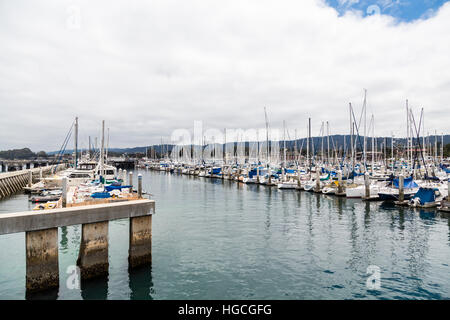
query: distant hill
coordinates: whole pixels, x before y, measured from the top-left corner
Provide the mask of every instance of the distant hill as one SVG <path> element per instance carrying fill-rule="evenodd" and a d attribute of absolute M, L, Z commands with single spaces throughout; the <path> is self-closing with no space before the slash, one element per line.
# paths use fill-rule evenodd
<path fill-rule="evenodd" d="M 39 157 L 46 157 L 46 153 L 42 151 L 41 151 L 37 153 L 32 152 L 29 148 L 25 148 L 21 149 L 15 149 L 4 151 L 0 151 L 0 159 L 9 160 L 14 160 L 33 159 Z"/>
<path fill-rule="evenodd" d="M 152 148 L 157 154 L 161 153 L 162 149 L 168 149 L 172 151 L 173 145 L 152 145 L 154 146 L 149 146 L 125 148 L 110 148 L 108 153 L 117 155 L 126 154 L 134 154 L 138 153 L 145 154 L 147 148 L 149 156 Z M 334 147 L 343 147 L 344 143 L 344 138 L 346 139 L 346 143 L 348 146 L 350 139 L 350 135 L 332 135 L 330 138 L 330 148 L 332 148 L 334 143 Z M 391 142 L 391 137 L 377 137 L 377 147 L 380 148 L 386 138 L 386 143 L 389 149 Z M 315 148 L 321 148 L 322 137 L 313 137 L 312 140 Z M 406 145 L 406 138 L 394 138 L 395 145 Z M 303 142 L 303 148 L 306 148 L 306 138 L 296 140 L 299 148 L 300 148 Z M 361 148 L 360 146 L 363 142 L 363 137 L 355 137 L 357 145 L 357 148 Z M 287 148 L 293 148 L 296 141 L 292 140 L 290 141 L 286 141 Z M 444 145 L 450 144 L 450 135 L 444 135 Z M 371 144 L 371 137 L 368 137 L 368 147 L 370 150 Z M 430 141 L 434 146 L 434 136 L 430 137 Z M 73 150 L 65 150 L 65 154 L 73 153 Z M 441 136 L 438 136 L 438 143 L 440 146 L 441 140 Z M 59 152 L 50 152 L 47 154 L 52 155 Z M 325 136 L 324 141 L 326 147 L 326 138 Z M 248 141 L 245 145 L 248 146 Z"/>

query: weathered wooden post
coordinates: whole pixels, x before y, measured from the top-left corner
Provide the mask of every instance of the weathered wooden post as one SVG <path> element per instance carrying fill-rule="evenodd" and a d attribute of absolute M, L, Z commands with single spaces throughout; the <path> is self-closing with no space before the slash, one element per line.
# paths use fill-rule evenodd
<path fill-rule="evenodd" d="M 402 202 L 404 201 L 404 178 L 403 174 L 400 174 L 399 179 L 399 201 Z"/>
<path fill-rule="evenodd" d="M 369 173 L 366 171 L 364 175 L 365 191 L 365 197 L 366 199 L 370 199 L 370 186 Z"/>
<path fill-rule="evenodd" d="M 28 292 L 34 292 L 56 287 L 60 286 L 59 285 L 58 245 L 58 228 L 52 228 L 36 231 L 26 231 L 26 288 Z"/>
<path fill-rule="evenodd" d="M 123 175 L 123 180 L 122 178 L 123 182 L 123 185 L 127 185 L 128 183 L 127 178 L 128 178 L 127 174 L 127 170 L 125 168 L 122 173 Z"/>
<path fill-rule="evenodd" d="M 260 182 L 259 169 L 259 165 L 257 165 L 257 184 L 261 183 Z"/>
<path fill-rule="evenodd" d="M 317 192 L 320 192 L 320 173 L 318 168 L 316 168 L 316 183 L 315 190 L 313 191 Z"/>
<path fill-rule="evenodd" d="M 63 177 L 62 180 L 62 207 L 66 207 L 67 203 L 67 177 Z"/>
<path fill-rule="evenodd" d="M 338 195 L 342 195 L 343 194 L 342 177 L 342 170 L 339 170 L 338 173 Z"/>
<path fill-rule="evenodd" d="M 142 174 L 138 174 L 138 197 L 141 198 L 142 198 Z"/>
<path fill-rule="evenodd" d="M 134 192 L 133 191 L 133 172 L 130 171 L 129 176 L 129 182 L 128 182 L 130 187 L 129 190 L 130 193 Z"/>
<path fill-rule="evenodd" d="M 32 173 L 33 175 L 31 168 L 28 172 L 28 187 L 30 187 L 31 189 L 32 185 Z"/>
<path fill-rule="evenodd" d="M 39 169 L 39 179 L 42 180 L 43 176 L 43 171 L 41 166 Z"/>

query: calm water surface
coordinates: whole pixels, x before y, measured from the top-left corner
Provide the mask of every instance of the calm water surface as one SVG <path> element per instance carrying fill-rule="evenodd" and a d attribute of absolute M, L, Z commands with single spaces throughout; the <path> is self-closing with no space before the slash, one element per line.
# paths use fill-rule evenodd
<path fill-rule="evenodd" d="M 390 207 L 380 203 L 338 198 L 288 190 L 283 191 L 255 185 L 243 185 L 232 182 L 148 171 L 142 171 L 144 189 L 151 193 L 156 201 L 156 213 L 153 219 L 153 266 L 128 273 L 128 220 L 118 220 L 109 223 L 110 245 L 109 249 L 110 269 L 108 278 L 82 284 L 81 289 L 68 289 L 66 283 L 68 279 L 67 268 L 76 263 L 81 233 L 80 225 L 59 229 L 59 249 L 60 289 L 29 298 L 60 299 L 450 299 L 450 219 L 439 212 Z M 25 235 L 21 233 L 0 236 L 0 299 L 25 299 Z M 0 202 L 0 213 L 29 210 L 28 195 L 16 195 Z M 369 265 L 377 265 L 381 270 L 381 290 L 369 290 L 366 285 Z"/>

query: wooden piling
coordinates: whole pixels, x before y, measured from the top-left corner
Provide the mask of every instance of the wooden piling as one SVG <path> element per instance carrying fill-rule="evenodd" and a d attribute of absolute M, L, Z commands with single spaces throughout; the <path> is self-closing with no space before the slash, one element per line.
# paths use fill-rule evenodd
<path fill-rule="evenodd" d="M 67 201 L 67 177 L 63 177 L 62 180 L 62 207 L 66 207 Z"/>
<path fill-rule="evenodd" d="M 129 183 L 130 189 L 129 187 L 130 194 L 133 190 L 133 172 L 129 172 Z"/>
<path fill-rule="evenodd" d="M 370 199 L 370 186 L 369 173 L 366 171 L 364 175 L 365 189 L 365 197 L 366 199 Z"/>
<path fill-rule="evenodd" d="M 138 197 L 141 198 L 142 198 L 142 174 L 138 174 Z"/>
<path fill-rule="evenodd" d="M 32 174 L 33 174 L 31 170 L 29 170 L 28 173 L 28 187 L 31 187 L 32 185 Z"/>
<path fill-rule="evenodd" d="M 399 177 L 399 201 L 402 202 L 404 201 L 404 177 L 402 173 Z"/>

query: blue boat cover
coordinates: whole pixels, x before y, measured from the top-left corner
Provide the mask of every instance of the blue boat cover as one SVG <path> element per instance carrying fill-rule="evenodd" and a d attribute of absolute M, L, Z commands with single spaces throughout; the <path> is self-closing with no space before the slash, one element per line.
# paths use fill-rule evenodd
<path fill-rule="evenodd" d="M 212 168 L 212 170 L 208 172 L 211 174 L 219 174 L 222 169 L 223 168 Z"/>
<path fill-rule="evenodd" d="M 98 193 L 94 193 L 90 196 L 93 198 L 108 198 L 112 196 L 107 192 L 96 192 Z"/>
<path fill-rule="evenodd" d="M 365 174 L 363 173 L 358 173 L 354 171 L 352 171 L 349 176 L 349 177 L 347 178 L 352 179 L 357 176 L 362 176 Z"/>
<path fill-rule="evenodd" d="M 114 190 L 121 190 L 123 188 L 128 188 L 128 189 L 132 187 L 133 186 L 119 186 L 112 185 L 108 186 L 105 186 L 105 190 L 108 192 Z"/>
<path fill-rule="evenodd" d="M 423 205 L 427 203 L 434 202 L 435 200 L 435 190 L 431 188 L 420 188 L 413 198 L 419 198 L 420 200 L 421 205 Z"/>
<path fill-rule="evenodd" d="M 404 179 L 404 188 L 409 189 L 416 188 L 419 186 L 414 182 L 413 177 L 409 177 Z M 399 187 L 399 179 L 393 179 L 393 187 L 398 189 Z"/>

